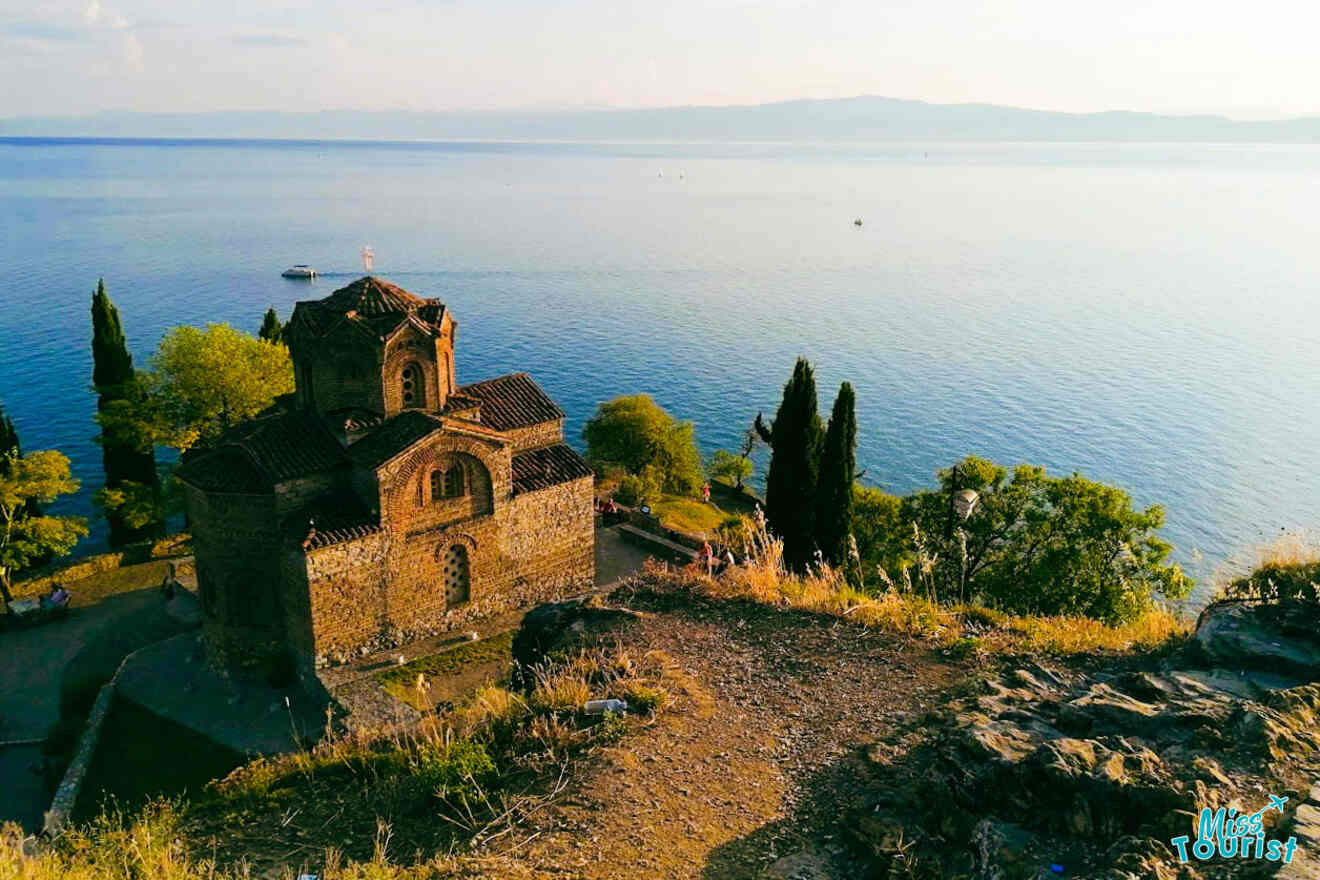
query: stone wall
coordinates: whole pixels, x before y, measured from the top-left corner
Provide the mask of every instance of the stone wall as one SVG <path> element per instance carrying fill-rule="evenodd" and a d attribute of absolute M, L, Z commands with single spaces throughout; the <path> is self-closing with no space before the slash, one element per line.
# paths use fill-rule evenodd
<path fill-rule="evenodd" d="M 444 631 L 507 611 L 589 590 L 594 578 L 593 478 L 588 478 L 517 496 L 497 505 L 493 514 L 446 525 L 371 536 L 318 549 L 307 554 L 307 578 L 314 634 L 314 653 L 320 663 L 329 657 L 342 657 L 364 648 L 375 649 Z M 446 554 L 453 545 L 462 545 L 469 559 L 468 600 L 452 606 L 445 600 L 443 563 Z"/>
<path fill-rule="evenodd" d="M 564 419 L 559 419 L 507 432 L 506 436 L 512 440 L 514 451 L 519 452 L 544 446 L 563 442 L 563 431 Z"/>
<path fill-rule="evenodd" d="M 290 642 L 290 606 L 284 595 L 280 536 L 275 496 L 206 493 L 184 484 L 193 530 L 194 556 L 203 614 L 203 636 L 208 646 L 208 655 L 217 669 L 245 670 L 260 674 L 287 655 Z"/>
<path fill-rule="evenodd" d="M 383 355 L 380 346 L 373 344 L 346 325 L 341 331 L 311 350 L 299 347 L 292 351 L 295 358 L 295 380 L 299 402 L 323 412 L 344 407 L 359 407 L 384 412 L 381 365 Z"/>

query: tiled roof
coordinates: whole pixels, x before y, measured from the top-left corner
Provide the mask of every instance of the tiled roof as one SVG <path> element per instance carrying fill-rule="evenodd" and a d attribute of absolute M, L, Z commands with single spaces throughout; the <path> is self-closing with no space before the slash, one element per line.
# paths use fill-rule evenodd
<path fill-rule="evenodd" d="M 441 419 L 437 416 L 418 410 L 407 410 L 389 419 L 349 447 L 348 454 L 355 463 L 370 467 L 375 467 L 389 460 L 441 426 Z"/>
<path fill-rule="evenodd" d="M 327 420 L 332 424 L 343 424 L 350 429 L 369 427 L 382 423 L 384 419 L 383 415 L 373 410 L 360 407 L 343 407 L 326 412 Z"/>
<path fill-rule="evenodd" d="M 186 452 L 176 472 L 177 479 L 204 491 L 228 493 L 253 494 L 269 491 L 270 485 L 268 478 L 242 449 L 232 447 L 211 451 Z"/>
<path fill-rule="evenodd" d="M 592 475 L 593 469 L 578 453 L 565 444 L 556 444 L 516 454 L 512 459 L 513 481 L 515 493 L 522 493 L 546 488 Z"/>
<path fill-rule="evenodd" d="M 418 297 L 396 285 L 371 276 L 364 276 L 319 301 L 319 307 L 341 314 L 351 310 L 363 315 L 378 315 L 388 313 L 412 311 L 428 304 L 427 300 Z"/>
<path fill-rule="evenodd" d="M 289 323 L 290 332 L 294 338 L 319 338 L 329 333 L 345 321 L 376 336 L 386 336 L 412 317 L 438 330 L 445 312 L 445 305 L 437 299 L 422 299 L 393 284 L 368 275 L 319 300 L 298 302 Z"/>
<path fill-rule="evenodd" d="M 501 431 L 526 427 L 564 418 L 564 413 L 527 374 L 521 372 L 460 387 L 457 394 L 479 400 L 481 408 L 481 423 Z"/>
<path fill-rule="evenodd" d="M 444 414 L 458 413 L 470 411 L 477 408 L 481 405 L 481 401 L 476 398 L 456 393 L 448 396 L 444 410 Z"/>
<path fill-rule="evenodd" d="M 379 517 L 367 510 L 356 495 L 350 492 L 339 492 L 313 502 L 286 517 L 285 522 L 286 535 L 305 550 L 328 546 L 379 532 L 382 528 Z"/>
<path fill-rule="evenodd" d="M 297 411 L 273 410 L 242 423 L 224 434 L 211 451 L 195 453 L 187 458 L 177 473 L 181 479 L 200 488 L 212 491 L 250 492 L 263 491 L 280 482 L 332 469 L 347 461 L 338 442 L 316 417 Z"/>

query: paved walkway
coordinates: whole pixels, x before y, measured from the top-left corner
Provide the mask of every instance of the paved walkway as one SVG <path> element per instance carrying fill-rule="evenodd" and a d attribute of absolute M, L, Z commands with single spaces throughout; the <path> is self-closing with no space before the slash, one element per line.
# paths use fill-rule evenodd
<path fill-rule="evenodd" d="M 233 681 L 219 677 L 205 663 L 198 633 L 184 633 L 136 652 L 121 671 L 115 698 L 127 700 L 161 717 L 180 724 L 239 753 L 271 755 L 310 745 L 320 738 L 325 725 L 324 707 L 293 689 L 275 689 L 249 680 L 237 687 Z"/>
<path fill-rule="evenodd" d="M 193 594 L 183 590 L 167 603 L 157 589 L 166 564 L 155 562 L 105 572 L 121 591 L 88 605 L 85 601 L 98 585 L 79 581 L 68 584 L 75 597 L 68 616 L 43 625 L 0 632 L 0 733 L 0 741 L 43 739 L 59 717 L 60 690 L 67 673 L 84 671 L 92 653 L 107 679 L 124 656 L 139 647 L 188 629 L 200 622 L 199 606 Z M 13 746 L 0 749 L 0 821 L 17 820 L 27 828 L 38 828 L 52 792 L 46 781 L 30 769 L 41 764 L 39 746 Z"/>

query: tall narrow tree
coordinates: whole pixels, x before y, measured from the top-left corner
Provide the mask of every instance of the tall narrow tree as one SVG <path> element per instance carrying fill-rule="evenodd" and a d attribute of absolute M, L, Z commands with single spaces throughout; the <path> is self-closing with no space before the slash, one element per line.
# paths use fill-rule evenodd
<path fill-rule="evenodd" d="M 783 398 L 773 423 L 767 427 L 758 412 L 755 423 L 756 431 L 772 450 L 766 483 L 766 514 L 769 527 L 784 543 L 784 560 L 791 569 L 802 571 L 812 559 L 815 549 L 815 496 L 818 480 L 822 434 L 813 369 L 806 359 L 798 358 L 792 377 L 784 388 Z"/>
<path fill-rule="evenodd" d="M 13 422 L 4 411 L 3 405 L 0 405 L 0 467 L 3 467 L 7 454 L 12 452 L 15 458 L 20 458 L 22 454 L 18 434 Z"/>
<path fill-rule="evenodd" d="M 282 342 L 283 326 L 275 309 L 271 306 L 265 313 L 262 325 L 259 330 L 258 337 L 263 340 L 274 343 Z"/>
<path fill-rule="evenodd" d="M 102 499 L 135 498 L 138 509 L 132 513 L 113 503 L 105 504 L 110 530 L 110 543 L 115 546 L 158 536 L 163 532 L 163 522 L 158 512 L 144 517 L 140 510 L 144 497 L 149 501 L 159 495 L 159 480 L 156 469 L 154 449 L 142 447 L 139 441 L 123 432 L 108 428 L 103 420 L 100 438 L 105 481 Z M 93 331 L 92 345 L 94 362 L 93 383 L 98 394 L 98 412 L 104 412 L 118 401 L 129 401 L 139 394 L 132 358 L 127 348 L 118 311 L 108 295 L 102 278 L 93 296 L 91 308 Z"/>
<path fill-rule="evenodd" d="M 823 446 L 816 499 L 816 534 L 817 542 L 825 560 L 834 566 L 843 567 L 847 561 L 849 536 L 852 532 L 856 438 L 855 394 L 850 383 L 843 382 L 834 403 Z"/>

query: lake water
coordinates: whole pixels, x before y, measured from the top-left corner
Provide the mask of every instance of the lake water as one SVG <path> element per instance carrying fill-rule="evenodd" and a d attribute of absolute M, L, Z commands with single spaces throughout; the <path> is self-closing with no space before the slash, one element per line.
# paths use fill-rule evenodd
<path fill-rule="evenodd" d="M 858 389 L 860 463 L 868 481 L 900 493 L 933 483 L 933 471 L 967 453 L 1073 471 L 1128 488 L 1140 504 L 1164 503 L 1179 558 L 1198 574 L 1280 532 L 1317 525 L 1320 346 L 1320 244 L 1314 217 L 1320 194 L 1320 148 L 1311 146 L 1047 144 L 682 145 L 0 141 L 0 396 L 29 450 L 55 446 L 70 456 L 85 488 L 59 509 L 88 513 L 100 468 L 90 391 L 89 300 L 98 276 L 105 276 L 140 364 L 172 325 L 225 321 L 255 332 L 268 305 L 287 318 L 295 300 L 321 297 L 361 273 L 357 254 L 369 242 L 377 254 L 376 274 L 449 304 L 461 324 L 456 368 L 463 382 L 527 369 L 567 410 L 572 442 L 598 401 L 643 390 L 696 426 L 703 448 L 732 447 L 758 409 L 771 414 L 797 354 L 815 362 L 824 410 L 845 378 Z M 326 273 L 313 284 L 286 281 L 278 272 L 299 261 Z"/>

